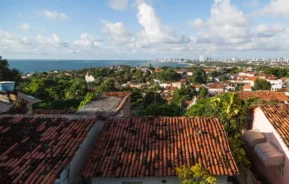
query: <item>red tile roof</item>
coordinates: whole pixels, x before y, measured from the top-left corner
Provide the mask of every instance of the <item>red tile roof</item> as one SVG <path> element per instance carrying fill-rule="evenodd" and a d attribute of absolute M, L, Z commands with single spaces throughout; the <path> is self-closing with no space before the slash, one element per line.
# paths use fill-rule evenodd
<path fill-rule="evenodd" d="M 251 85 L 245 85 L 244 84 L 243 89 L 252 89 Z"/>
<path fill-rule="evenodd" d="M 185 164 L 191 166 L 201 162 L 212 174 L 219 175 L 233 175 L 239 172 L 229 147 L 226 133 L 220 122 L 215 118 L 197 118 L 175 117 L 170 118 L 166 117 L 157 118 L 143 117 L 127 118 L 115 117 L 107 119 L 103 128 L 98 137 L 93 151 L 90 156 L 88 163 L 81 174 L 86 177 L 134 177 L 157 176 L 161 177 L 168 176 L 176 176 L 175 168 Z"/>
<path fill-rule="evenodd" d="M 210 83 L 209 85 L 208 83 L 208 88 L 211 89 L 223 89 L 224 88 L 224 84 L 220 83 L 222 84 L 218 84 Z"/>
<path fill-rule="evenodd" d="M 267 118 L 273 126 L 277 131 L 282 138 L 288 149 L 289 149 L 289 104 L 277 104 L 275 105 L 261 105 L 260 107 L 264 113 Z"/>
<path fill-rule="evenodd" d="M 96 120 L 97 119 L 69 119 L 61 117 L 55 118 L 42 117 L 20 116 L 19 117 L 5 116 L 0 119 L 0 183 L 25 183 L 29 184 L 36 183 L 53 183 L 58 176 L 69 163 L 72 159 L 77 150 Z M 46 155 L 46 163 L 45 160 L 45 153 Z M 51 151 L 53 155 L 51 158 Z"/>
<path fill-rule="evenodd" d="M 281 92 L 269 91 L 254 91 L 246 92 L 242 91 L 244 92 L 237 92 L 239 95 L 241 99 L 252 98 L 259 98 L 263 100 L 270 101 L 276 101 L 280 102 L 289 101 L 289 99 L 285 94 Z"/>

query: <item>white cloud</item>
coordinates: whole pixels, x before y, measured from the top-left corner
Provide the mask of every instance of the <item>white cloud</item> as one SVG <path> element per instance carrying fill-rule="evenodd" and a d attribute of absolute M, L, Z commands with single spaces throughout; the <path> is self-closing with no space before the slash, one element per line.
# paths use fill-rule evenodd
<path fill-rule="evenodd" d="M 266 4 L 264 8 L 261 11 L 262 14 L 267 15 L 281 16 L 287 18 L 289 18 L 289 1 L 287 0 L 271 0 L 269 4 Z"/>
<path fill-rule="evenodd" d="M 198 30 L 199 38 L 197 43 L 204 43 L 227 44 L 240 44 L 246 42 L 250 42 L 250 23 L 246 15 L 240 10 L 235 6 L 231 4 L 230 0 L 215 0 L 211 8 L 210 12 L 210 16 L 206 22 L 198 18 L 193 21 L 189 21 L 189 25 Z"/>
<path fill-rule="evenodd" d="M 65 14 L 61 12 L 53 11 L 49 10 L 46 10 L 42 11 L 42 13 L 46 19 L 55 20 L 63 20 L 68 19 L 68 16 Z"/>
<path fill-rule="evenodd" d="M 128 30 L 125 25 L 121 22 L 117 22 L 113 23 L 109 21 L 101 20 L 101 22 L 104 26 L 102 30 L 102 32 L 108 36 L 109 41 L 115 44 L 123 44 L 131 42 L 134 40 L 133 36 Z"/>
<path fill-rule="evenodd" d="M 109 0 L 108 3 L 111 8 L 115 10 L 122 10 L 122 11 L 127 9 L 128 7 L 128 0 Z"/>
<path fill-rule="evenodd" d="M 93 36 L 86 33 L 84 33 L 80 35 L 80 40 L 77 40 L 73 42 L 74 44 L 78 46 L 82 46 L 86 47 L 88 46 L 92 47 L 96 47 L 100 45 L 102 41 L 94 37 Z"/>
<path fill-rule="evenodd" d="M 203 20 L 202 20 L 199 18 L 198 18 L 193 21 L 189 21 L 189 25 L 194 28 L 202 28 L 204 25 Z"/>
<path fill-rule="evenodd" d="M 175 35 L 175 33 L 167 26 L 162 24 L 162 23 L 159 17 L 155 14 L 155 10 L 149 5 L 145 3 L 142 3 L 138 5 L 138 12 L 137 17 L 139 24 L 143 26 L 144 30 L 143 31 L 140 35 L 141 36 L 148 40 L 149 42 L 154 43 L 176 43 L 183 42 L 182 38 Z"/>
<path fill-rule="evenodd" d="M 18 27 L 18 28 L 24 31 L 29 31 L 30 30 L 30 26 L 26 23 L 23 24 Z"/>

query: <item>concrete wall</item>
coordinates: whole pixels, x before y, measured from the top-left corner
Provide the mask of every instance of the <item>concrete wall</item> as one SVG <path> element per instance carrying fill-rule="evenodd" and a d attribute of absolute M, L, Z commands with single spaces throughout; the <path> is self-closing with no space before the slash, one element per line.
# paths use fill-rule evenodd
<path fill-rule="evenodd" d="M 283 176 L 280 175 L 277 171 L 275 167 L 263 165 L 259 160 L 256 160 L 258 165 L 259 169 L 267 179 L 271 182 L 275 184 L 289 184 L 289 151 L 279 134 L 272 125 L 266 117 L 262 110 L 259 107 L 255 109 L 254 114 L 253 126 L 252 128 L 253 130 L 257 130 L 261 132 L 266 136 L 266 140 L 267 142 L 271 142 L 277 146 L 281 151 L 285 153 L 285 163 L 283 169 Z"/>
<path fill-rule="evenodd" d="M 91 129 L 83 142 L 79 147 L 75 155 L 67 168 L 61 173 L 60 178 L 54 183 L 65 184 L 79 184 L 83 183 L 83 178 L 79 176 L 79 174 L 80 170 L 84 167 L 88 160 L 89 156 L 90 153 L 94 146 L 97 135 L 99 134 L 103 127 L 104 123 L 104 121 L 98 120 L 95 124 Z"/>
<path fill-rule="evenodd" d="M 5 102 L 0 102 L 0 113 L 8 111 L 10 108 L 11 107 L 13 106 Z"/>
<path fill-rule="evenodd" d="M 123 106 L 122 110 L 123 112 L 123 116 L 126 117 L 131 116 L 131 105 L 130 100 L 131 102 L 131 97 L 129 96 L 126 100 L 126 101 Z"/>
<path fill-rule="evenodd" d="M 166 184 L 180 184 L 183 182 L 175 176 L 171 176 L 169 177 L 148 177 L 130 178 L 95 178 L 97 177 L 92 178 L 91 183 L 92 184 L 122 184 L 122 182 L 142 182 L 142 184 L 159 184 L 163 183 L 161 182 L 164 178 L 167 181 Z M 217 184 L 227 184 L 227 176 L 218 176 L 216 177 L 218 181 Z"/>

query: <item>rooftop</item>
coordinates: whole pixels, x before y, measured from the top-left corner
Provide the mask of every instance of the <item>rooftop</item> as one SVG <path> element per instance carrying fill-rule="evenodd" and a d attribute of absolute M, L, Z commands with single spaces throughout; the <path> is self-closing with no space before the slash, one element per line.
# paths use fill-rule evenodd
<path fill-rule="evenodd" d="M 273 126 L 277 131 L 282 138 L 284 142 L 288 148 L 289 150 L 289 105 L 287 104 L 277 104 L 275 105 L 263 105 L 259 106 L 262 110 L 267 118 Z"/>
<path fill-rule="evenodd" d="M 97 119 L 70 119 L 63 117 L 50 117 L 16 116 L 0 116 L 0 179 L 1 183 L 53 183 L 65 167 L 69 164 L 77 150 L 96 120 Z"/>
<path fill-rule="evenodd" d="M 259 98 L 263 100 L 269 101 L 273 101 L 282 102 L 287 101 L 289 100 L 287 96 L 283 93 L 282 92 L 268 91 L 259 91 L 241 92 L 241 91 L 236 93 L 240 94 L 239 95 L 241 99 L 254 98 Z"/>
<path fill-rule="evenodd" d="M 130 118 L 112 117 L 106 120 L 105 124 L 96 141 L 94 149 L 84 170 L 81 174 L 86 177 L 134 177 L 157 176 L 161 177 L 166 176 L 176 176 L 175 168 L 184 165 L 192 166 L 198 163 L 202 163 L 212 174 L 219 175 L 235 175 L 238 171 L 236 164 L 230 150 L 226 133 L 220 122 L 215 118 L 210 118 L 162 117 L 158 118 L 144 117 L 132 117 Z"/>
<path fill-rule="evenodd" d="M 81 114 L 85 115 L 94 114 L 100 113 L 100 115 L 106 117 L 117 114 L 126 101 L 130 95 L 130 93 L 124 92 L 107 92 L 103 94 L 95 100 L 90 102 L 80 109 L 76 114 Z"/>

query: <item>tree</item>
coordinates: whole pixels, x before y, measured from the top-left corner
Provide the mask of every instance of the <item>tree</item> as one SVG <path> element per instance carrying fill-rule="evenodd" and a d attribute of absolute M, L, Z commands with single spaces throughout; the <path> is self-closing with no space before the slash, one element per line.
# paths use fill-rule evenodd
<path fill-rule="evenodd" d="M 12 114 L 26 114 L 28 111 L 29 110 L 27 106 L 28 102 L 22 98 L 19 97 L 13 104 L 13 106 L 5 113 Z"/>
<path fill-rule="evenodd" d="M 202 69 L 197 69 L 197 71 L 196 69 L 194 73 L 193 71 L 193 75 L 189 78 L 190 82 L 191 82 L 195 84 L 203 84 L 207 83 L 207 77 L 205 71 Z"/>
<path fill-rule="evenodd" d="M 96 99 L 97 95 L 96 93 L 90 92 L 89 93 L 88 92 L 82 101 L 81 101 L 78 107 L 78 109 L 80 109 L 88 103 L 93 100 Z"/>
<path fill-rule="evenodd" d="M 172 103 L 179 106 L 182 102 L 182 101 L 187 100 L 191 100 L 196 93 L 195 88 L 191 86 L 185 86 L 187 87 L 183 87 L 179 89 L 175 90 L 174 95 L 173 93 Z"/>
<path fill-rule="evenodd" d="M 147 92 L 144 97 L 143 102 L 143 106 L 146 107 L 151 104 L 153 103 L 164 104 L 166 103 L 166 100 L 163 99 L 160 94 L 156 92 L 150 91 L 151 92 Z"/>
<path fill-rule="evenodd" d="M 251 165 L 242 147 L 243 142 L 240 139 L 242 129 L 248 127 L 246 120 L 247 113 L 249 108 L 248 104 L 241 100 L 237 93 L 226 93 L 224 94 L 215 96 L 214 98 L 201 100 L 197 101 L 197 103 L 190 108 L 186 113 L 187 116 L 210 116 L 217 117 L 223 125 L 225 130 L 228 134 L 229 141 L 232 153 L 237 163 L 240 163 L 247 166 Z"/>
<path fill-rule="evenodd" d="M 191 167 L 184 165 L 181 167 L 176 168 L 176 172 L 179 178 L 183 180 L 182 183 L 183 184 L 216 184 L 217 180 L 217 179 L 210 174 L 209 171 L 200 164 L 197 164 Z"/>
<path fill-rule="evenodd" d="M 2 59 L 1 55 L 0 58 L 0 81 L 19 81 L 21 79 L 21 75 L 19 71 L 16 69 L 15 68 L 11 69 L 9 68 L 9 64 L 7 60 L 6 59 Z"/>
<path fill-rule="evenodd" d="M 274 75 L 279 78 L 285 77 L 288 76 L 288 69 L 286 68 L 267 68 L 263 71 L 267 74 L 269 74 Z"/>
<path fill-rule="evenodd" d="M 171 68 L 169 68 L 161 72 L 158 72 L 157 74 L 157 78 L 162 81 L 164 82 L 171 81 L 179 81 L 181 79 L 181 75 L 179 74 Z"/>
<path fill-rule="evenodd" d="M 173 104 L 169 105 L 171 104 L 158 103 L 154 102 L 153 103 L 148 105 L 146 108 L 136 111 L 136 115 L 139 116 L 181 116 L 184 114 L 183 109 L 178 106 L 177 106 Z"/>
<path fill-rule="evenodd" d="M 203 98 L 205 98 L 208 94 L 208 89 L 202 86 L 203 87 L 200 87 L 199 91 L 199 95 Z"/>
<path fill-rule="evenodd" d="M 104 92 L 115 91 L 114 82 L 114 80 L 112 79 L 108 79 L 104 81 L 98 88 L 98 92 Z"/>
<path fill-rule="evenodd" d="M 271 86 L 270 82 L 269 82 L 264 79 L 257 78 L 255 81 L 255 83 L 253 89 L 256 90 L 270 90 L 271 88 Z"/>

